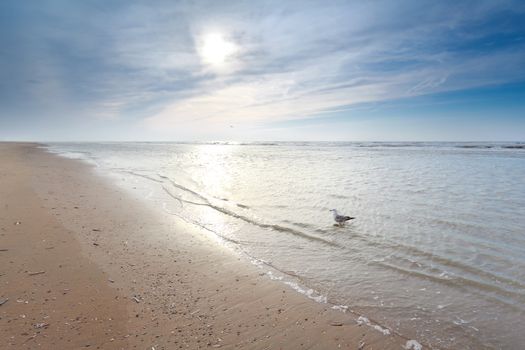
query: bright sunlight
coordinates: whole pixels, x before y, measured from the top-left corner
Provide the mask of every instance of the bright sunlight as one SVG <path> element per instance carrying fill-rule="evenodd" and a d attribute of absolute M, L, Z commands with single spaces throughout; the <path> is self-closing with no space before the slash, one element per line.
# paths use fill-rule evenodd
<path fill-rule="evenodd" d="M 203 43 L 200 52 L 201 57 L 204 62 L 211 65 L 217 66 L 221 65 L 233 54 L 238 50 L 235 44 L 224 39 L 223 35 L 219 33 L 210 33 L 204 37 Z"/>

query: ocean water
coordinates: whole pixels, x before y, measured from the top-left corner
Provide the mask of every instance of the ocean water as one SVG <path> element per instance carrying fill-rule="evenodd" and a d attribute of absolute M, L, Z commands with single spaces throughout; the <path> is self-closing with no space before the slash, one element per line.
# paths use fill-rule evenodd
<path fill-rule="evenodd" d="M 99 171 L 112 175 L 116 182 L 134 191 L 164 211 L 200 226 L 205 234 L 217 237 L 218 244 L 225 244 L 239 251 L 270 274 L 320 302 L 326 302 L 343 311 L 352 311 L 381 326 L 376 328 L 385 333 L 399 333 L 435 349 L 523 349 L 525 322 L 525 143 L 271 143 L 71 143 L 49 144 L 48 149 L 65 156 L 82 159 L 96 164 Z M 357 219 L 343 227 L 335 227 L 330 210 L 334 208 Z"/>

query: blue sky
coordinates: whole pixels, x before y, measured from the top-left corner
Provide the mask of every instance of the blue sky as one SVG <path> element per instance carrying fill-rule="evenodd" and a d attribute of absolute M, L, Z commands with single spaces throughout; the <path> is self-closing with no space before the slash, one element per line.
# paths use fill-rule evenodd
<path fill-rule="evenodd" d="M 525 1 L 111 1 L 5 0 L 0 3 L 0 140 L 391 140 L 478 140 L 525 141 Z"/>

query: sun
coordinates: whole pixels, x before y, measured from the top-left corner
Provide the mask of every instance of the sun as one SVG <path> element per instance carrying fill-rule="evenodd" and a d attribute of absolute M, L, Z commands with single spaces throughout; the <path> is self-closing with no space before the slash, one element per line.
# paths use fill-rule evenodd
<path fill-rule="evenodd" d="M 215 66 L 219 66 L 225 63 L 225 61 L 237 51 L 237 48 L 235 44 L 231 42 L 226 40 L 222 34 L 218 33 L 211 33 L 204 36 L 202 44 L 200 51 L 200 55 L 203 61 L 208 64 Z"/>

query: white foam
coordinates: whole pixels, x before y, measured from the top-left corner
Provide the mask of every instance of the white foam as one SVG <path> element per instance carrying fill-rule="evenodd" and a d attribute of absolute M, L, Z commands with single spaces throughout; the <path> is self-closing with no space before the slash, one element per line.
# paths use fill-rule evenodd
<path fill-rule="evenodd" d="M 64 158 L 83 161 L 98 168 L 100 168 L 100 164 L 94 159 L 93 158 L 88 156 L 86 153 L 63 150 L 55 148 L 53 148 L 47 147 L 49 148 L 42 147 L 42 148 L 47 150 L 48 152 L 59 156 Z"/>
<path fill-rule="evenodd" d="M 289 286 L 296 291 L 319 303 L 327 303 L 327 297 L 323 295 L 319 294 L 319 293 L 312 289 L 304 289 L 300 287 L 297 283 L 286 281 L 285 284 Z"/>
<path fill-rule="evenodd" d="M 348 306 L 344 305 L 335 305 L 331 307 L 333 308 L 332 309 L 341 311 L 343 312 L 347 312 L 349 308 Z"/>
<path fill-rule="evenodd" d="M 457 319 L 452 322 L 457 325 L 469 324 L 471 322 L 469 321 L 463 320 L 463 319 L 457 316 L 454 317 Z"/>
<path fill-rule="evenodd" d="M 279 276 L 276 276 L 276 275 L 271 272 L 273 271 L 267 271 L 267 275 L 268 275 L 270 279 L 275 280 L 279 280 L 279 281 L 283 280 L 283 277 Z"/>
<path fill-rule="evenodd" d="M 415 340 L 409 340 L 406 342 L 406 346 L 405 344 L 404 349 L 409 350 L 422 350 L 423 348 L 421 344 Z"/>
<path fill-rule="evenodd" d="M 267 270 L 266 275 L 272 280 L 276 280 L 281 281 L 285 284 L 289 286 L 296 291 L 315 301 L 319 303 L 328 303 L 327 296 L 322 295 L 316 291 L 312 289 L 304 289 L 298 284 L 294 282 L 284 280 L 283 276 L 278 276 L 274 274 L 271 270 Z M 264 269 L 264 265 L 269 263 L 263 260 L 251 257 L 250 262 L 259 268 Z"/>
<path fill-rule="evenodd" d="M 357 323 L 360 325 L 366 325 L 380 332 L 384 335 L 390 335 L 391 333 L 389 329 L 385 328 L 382 327 L 376 324 L 374 324 L 367 318 L 363 316 L 359 316 L 358 320 L 357 318 Z"/>

